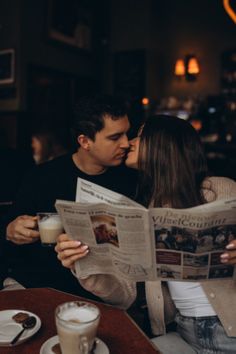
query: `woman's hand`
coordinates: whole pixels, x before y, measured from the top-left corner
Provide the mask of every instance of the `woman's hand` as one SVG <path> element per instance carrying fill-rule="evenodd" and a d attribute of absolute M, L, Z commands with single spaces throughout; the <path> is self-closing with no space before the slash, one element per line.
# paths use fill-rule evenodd
<path fill-rule="evenodd" d="M 226 247 L 226 252 L 224 252 L 221 256 L 221 262 L 223 263 L 232 264 L 232 265 L 236 264 L 236 240 L 232 240 Z"/>
<path fill-rule="evenodd" d="M 74 265 L 75 261 L 79 260 L 87 255 L 89 251 L 88 246 L 83 244 L 79 241 L 73 240 L 66 234 L 61 234 L 57 239 L 57 243 L 55 247 L 55 251 L 57 252 L 57 257 L 61 262 L 64 267 L 74 270 Z"/>

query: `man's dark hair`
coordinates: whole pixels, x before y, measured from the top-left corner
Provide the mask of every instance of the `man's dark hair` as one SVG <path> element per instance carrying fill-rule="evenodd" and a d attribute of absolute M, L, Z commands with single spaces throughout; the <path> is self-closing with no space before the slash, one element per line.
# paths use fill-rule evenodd
<path fill-rule="evenodd" d="M 127 114 L 127 108 L 123 101 L 118 98 L 108 95 L 95 95 L 93 96 L 86 96 L 81 98 L 76 105 L 74 110 L 72 130 L 75 138 L 82 134 L 86 135 L 88 137 L 93 140 L 95 139 L 95 134 L 104 128 L 104 118 L 107 116 L 113 120 L 119 119 Z"/>

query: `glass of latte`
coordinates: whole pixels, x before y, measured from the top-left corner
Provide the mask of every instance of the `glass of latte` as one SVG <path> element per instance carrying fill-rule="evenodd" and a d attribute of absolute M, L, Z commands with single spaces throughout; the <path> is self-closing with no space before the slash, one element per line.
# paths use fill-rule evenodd
<path fill-rule="evenodd" d="M 43 246 L 54 246 L 56 242 L 57 237 L 62 233 L 63 233 L 63 226 L 59 215 L 55 213 L 39 212 L 41 213 L 37 213 L 38 222 L 38 226 L 40 235 L 41 242 Z"/>
<path fill-rule="evenodd" d="M 61 304 L 56 308 L 55 315 L 56 324 L 58 336 L 62 354 L 87 354 L 91 352 L 93 348 L 98 326 L 100 318 L 100 312 L 97 306 L 91 303 L 87 302 L 74 301 Z"/>

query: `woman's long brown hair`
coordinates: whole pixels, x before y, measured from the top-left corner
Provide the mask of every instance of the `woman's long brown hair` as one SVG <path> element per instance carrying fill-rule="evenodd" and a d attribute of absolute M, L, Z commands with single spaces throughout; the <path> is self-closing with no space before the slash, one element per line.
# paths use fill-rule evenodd
<path fill-rule="evenodd" d="M 143 128 L 140 139 L 139 160 L 139 172 L 140 176 L 137 194 L 137 200 L 145 206 L 149 206 L 158 207 L 167 206 L 175 208 L 185 208 L 195 206 L 205 202 L 204 198 L 201 192 L 201 185 L 208 173 L 206 160 L 203 147 L 198 134 L 188 122 L 173 116 L 157 115 L 149 118 L 146 122 Z"/>

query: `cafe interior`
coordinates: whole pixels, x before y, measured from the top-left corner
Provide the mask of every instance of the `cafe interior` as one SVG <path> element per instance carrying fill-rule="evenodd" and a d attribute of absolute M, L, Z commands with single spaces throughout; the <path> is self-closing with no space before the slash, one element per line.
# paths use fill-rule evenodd
<path fill-rule="evenodd" d="M 174 115 L 190 122 L 199 134 L 204 146 L 211 174 L 236 180 L 236 0 L 118 0 L 36 0 L 7 0 L 0 3 L 0 153 L 1 164 L 0 191 L 1 215 L 5 214 L 14 200 L 16 192 L 16 183 L 23 162 L 17 157 L 24 156 L 30 161 L 32 157 L 31 137 L 34 127 L 42 125 L 49 119 L 53 126 L 61 125 L 66 137 L 69 133 L 74 104 L 84 95 L 102 93 L 120 96 L 128 105 L 131 124 L 130 137 L 134 137 L 144 119 L 151 115 L 161 114 Z M 140 283 L 140 300 L 136 308 L 131 309 L 128 316 L 126 312 L 99 303 L 102 319 L 98 334 L 101 342 L 92 353 L 101 354 L 114 353 L 155 353 L 159 351 L 149 342 L 150 329 L 146 324 L 146 308 L 143 302 L 143 289 Z M 0 311 L 16 308 L 38 314 L 37 333 L 23 336 L 19 346 L 15 346 L 13 350 L 4 344 L 0 349 L 1 354 L 10 353 L 37 353 L 46 354 L 52 352 L 42 344 L 56 333 L 54 319 L 54 308 L 62 302 L 77 300 L 77 296 L 46 289 L 15 289 L 15 297 L 6 296 L 4 291 L 0 292 Z M 6 151 L 16 151 L 15 168 L 10 169 L 8 175 L 4 174 L 4 166 L 7 166 Z M 69 149 L 74 149 L 73 145 L 69 143 Z M 112 327 L 117 335 L 111 332 Z"/>
<path fill-rule="evenodd" d="M 74 104 L 80 96 L 90 93 L 108 93 L 120 95 L 129 102 L 131 108 L 130 117 L 134 133 L 145 115 L 160 113 L 173 113 L 192 121 L 204 141 L 212 170 L 216 175 L 224 175 L 235 178 L 235 133 L 236 91 L 235 14 L 223 6 L 225 1 L 177 1 L 171 0 L 129 1 L 77 1 L 71 0 L 66 3 L 62 0 L 56 3 L 51 0 L 33 3 L 26 0 L 19 2 L 12 0 L 2 3 L 0 13 L 1 27 L 0 31 L 1 43 L 0 61 L 1 65 L 0 80 L 0 113 L 1 145 L 30 151 L 30 126 L 43 118 L 41 113 L 52 112 L 55 120 L 69 127 L 70 115 Z M 72 36 L 76 21 L 81 21 L 83 25 L 79 34 Z M 73 9 L 74 3 L 78 3 L 79 19 Z M 232 10 L 235 4 L 231 1 Z"/>

